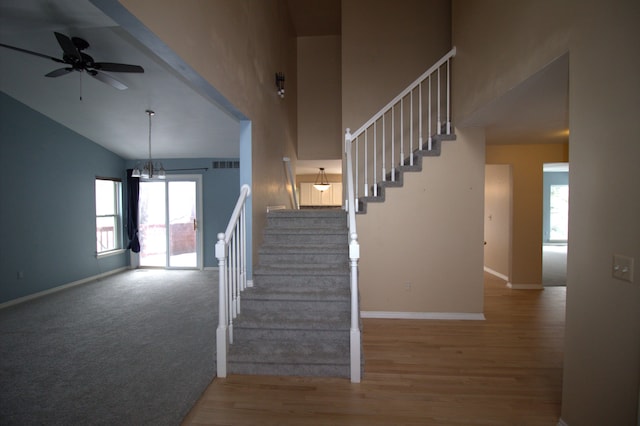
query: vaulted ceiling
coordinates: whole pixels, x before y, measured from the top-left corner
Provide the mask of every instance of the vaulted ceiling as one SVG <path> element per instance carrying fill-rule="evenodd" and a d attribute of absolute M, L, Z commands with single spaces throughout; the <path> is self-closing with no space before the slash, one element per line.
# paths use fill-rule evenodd
<path fill-rule="evenodd" d="M 144 110 L 154 109 L 152 133 L 153 157 L 163 158 L 238 157 L 239 124 L 237 119 L 220 107 L 149 48 L 137 40 L 88 0 L 1 0 L 0 5 L 0 43 L 14 46 L 58 58 L 63 56 L 53 31 L 87 40 L 91 46 L 84 51 L 98 61 L 142 65 L 144 74 L 113 73 L 109 74 L 128 86 L 128 90 L 118 90 L 83 73 L 74 72 L 55 78 L 44 77 L 48 72 L 61 67 L 59 63 L 40 57 L 0 47 L 0 89 L 26 105 L 127 159 L 145 158 L 148 154 L 148 118 Z M 463 125 L 485 127 L 488 143 L 531 143 L 567 141 L 568 115 L 568 57 L 563 57 L 475 114 Z M 340 0 L 287 0 L 297 36 L 340 34 Z M 322 161 L 303 164 L 310 172 L 321 166 L 332 168 Z M 334 168 L 339 172 L 339 160 Z"/>
<path fill-rule="evenodd" d="M 44 75 L 63 65 L 48 59 L 0 47 L 0 89 L 24 104 L 127 159 L 147 158 L 148 152 L 148 117 L 144 110 L 150 109 L 155 111 L 152 121 L 152 148 L 154 158 L 238 157 L 239 122 L 202 95 L 160 58 L 130 35 L 115 22 L 87 0 L 3 0 L 0 4 L 0 43 L 6 44 L 61 59 L 63 52 L 53 32 L 85 39 L 91 45 L 83 52 L 92 56 L 96 62 L 113 62 L 139 65 L 144 68 L 144 74 L 106 73 L 129 87 L 125 90 L 118 90 L 81 72 L 74 72 L 55 78 L 48 78 Z"/>

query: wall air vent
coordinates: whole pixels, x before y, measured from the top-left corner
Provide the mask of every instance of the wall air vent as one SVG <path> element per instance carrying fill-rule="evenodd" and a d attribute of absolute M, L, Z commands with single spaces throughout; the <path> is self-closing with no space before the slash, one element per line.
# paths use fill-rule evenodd
<path fill-rule="evenodd" d="M 238 169 L 239 167 L 239 161 L 235 160 L 231 160 L 233 161 L 213 161 L 212 164 L 213 169 Z"/>

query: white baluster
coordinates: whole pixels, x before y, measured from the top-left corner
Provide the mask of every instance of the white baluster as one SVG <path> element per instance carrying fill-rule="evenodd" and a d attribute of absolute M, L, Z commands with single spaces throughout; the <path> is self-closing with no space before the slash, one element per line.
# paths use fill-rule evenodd
<path fill-rule="evenodd" d="M 364 158 L 364 165 L 363 163 L 364 171 L 364 197 L 367 197 L 369 192 L 368 183 L 368 129 L 365 129 L 365 135 Z"/>
<path fill-rule="evenodd" d="M 373 196 L 376 197 L 378 196 L 377 185 L 377 122 L 373 122 L 373 127 L 374 133 L 373 152 Z"/>
<path fill-rule="evenodd" d="M 437 92 L 437 134 L 440 135 L 441 133 L 441 91 L 440 70 L 440 66 L 437 71 L 437 85 L 438 83 Z"/>
<path fill-rule="evenodd" d="M 227 374 L 228 335 L 227 314 L 226 308 L 227 304 L 226 281 L 225 265 L 226 253 L 223 233 L 219 233 L 217 242 L 215 248 L 215 253 L 218 260 L 218 265 L 219 271 L 218 275 L 219 281 L 218 289 L 219 295 L 218 308 L 219 312 L 218 319 L 218 325 L 216 333 L 216 347 L 217 369 L 217 376 L 224 378 Z"/>
<path fill-rule="evenodd" d="M 383 114 L 382 117 L 382 180 L 383 182 L 387 180 L 386 175 L 386 141 L 385 136 L 386 138 L 385 121 L 385 114 Z"/>
<path fill-rule="evenodd" d="M 428 151 L 432 151 L 432 134 L 433 136 L 432 127 L 432 97 L 431 90 L 432 86 L 431 75 L 429 75 L 428 80 L 429 84 L 428 97 Z"/>
<path fill-rule="evenodd" d="M 410 110 L 410 151 L 411 155 L 410 160 L 410 165 L 413 166 L 414 164 L 414 158 L 413 151 L 414 153 L 413 144 L 413 89 L 410 93 L 410 103 L 411 101 Z"/>
<path fill-rule="evenodd" d="M 391 127 L 392 143 L 392 163 L 395 167 L 396 162 L 395 161 L 395 105 L 391 107 L 391 121 L 392 129 Z"/>
<path fill-rule="evenodd" d="M 450 108 L 450 59 L 447 59 L 447 78 L 446 82 L 447 86 L 447 116 L 446 131 L 447 135 L 451 134 L 451 129 Z"/>
<path fill-rule="evenodd" d="M 401 148 L 400 152 L 401 160 L 401 165 L 405 166 L 405 160 L 404 141 L 403 137 L 404 133 L 403 110 L 403 99 L 404 98 L 400 99 L 400 130 Z"/>

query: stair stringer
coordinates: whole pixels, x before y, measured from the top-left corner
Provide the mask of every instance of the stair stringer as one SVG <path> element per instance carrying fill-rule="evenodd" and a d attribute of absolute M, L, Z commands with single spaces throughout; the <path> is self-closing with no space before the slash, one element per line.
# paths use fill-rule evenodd
<path fill-rule="evenodd" d="M 422 172 L 424 157 L 437 157 L 441 155 L 442 141 L 451 141 L 456 139 L 455 133 L 450 135 L 441 134 L 432 137 L 432 150 L 426 149 L 426 144 L 423 144 L 422 149 L 418 149 L 413 152 L 413 166 L 409 157 L 405 158 L 404 165 L 397 165 L 395 180 L 391 180 L 391 172 L 387 173 L 386 180 L 377 182 L 377 196 L 372 196 L 360 197 L 357 199 L 358 205 L 357 214 L 366 214 L 367 210 L 367 203 L 382 203 L 386 199 L 385 194 L 387 188 L 401 188 L 404 184 L 404 173 L 409 172 Z M 372 188 L 370 193 L 375 193 Z"/>

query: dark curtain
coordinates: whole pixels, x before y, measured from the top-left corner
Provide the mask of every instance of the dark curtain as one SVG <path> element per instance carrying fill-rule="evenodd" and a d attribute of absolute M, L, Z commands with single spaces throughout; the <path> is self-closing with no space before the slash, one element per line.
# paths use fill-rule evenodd
<path fill-rule="evenodd" d="M 127 231 L 129 242 L 127 248 L 136 253 L 140 253 L 140 244 L 138 236 L 138 220 L 139 198 L 139 178 L 131 177 L 132 169 L 127 169 L 127 195 L 128 199 L 127 216 Z"/>

